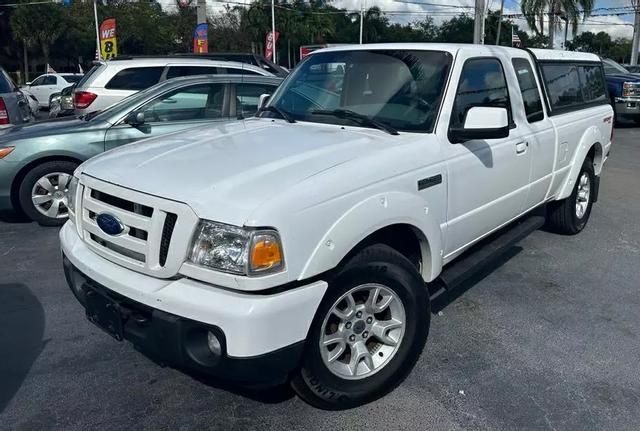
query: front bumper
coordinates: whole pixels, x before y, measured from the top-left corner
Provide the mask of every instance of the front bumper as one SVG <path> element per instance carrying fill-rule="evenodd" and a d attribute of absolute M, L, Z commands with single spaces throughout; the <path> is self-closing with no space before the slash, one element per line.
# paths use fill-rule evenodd
<path fill-rule="evenodd" d="M 621 116 L 640 116 L 640 98 L 622 98 L 616 97 L 614 101 L 615 101 L 615 109 L 616 115 Z"/>
<path fill-rule="evenodd" d="M 123 268 L 93 253 L 79 237 L 73 223 L 67 222 L 60 232 L 65 274 L 73 292 L 81 303 L 85 304 L 87 290 L 99 291 L 117 303 L 128 317 L 123 320 L 124 338 L 139 346 L 144 353 L 170 365 L 189 368 L 236 381 L 259 383 L 282 381 L 298 363 L 311 322 L 327 287 L 327 282 L 320 281 L 295 289 L 272 295 L 247 294 L 202 283 L 186 278 L 174 279 L 158 279 Z M 193 350 L 206 348 L 206 330 L 214 332 L 221 341 L 222 353 L 215 361 L 202 360 Z M 204 334 L 195 348 L 190 348 L 195 333 Z M 127 318 L 134 315 L 142 318 Z"/>

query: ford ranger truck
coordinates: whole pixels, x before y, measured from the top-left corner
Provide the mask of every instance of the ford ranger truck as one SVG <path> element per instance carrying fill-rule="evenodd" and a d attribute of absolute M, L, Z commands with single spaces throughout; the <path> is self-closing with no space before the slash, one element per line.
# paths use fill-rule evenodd
<path fill-rule="evenodd" d="M 65 273 L 72 291 L 85 309 L 88 319 L 119 341 L 125 339 L 164 364 L 254 386 L 288 381 L 303 400 L 323 409 L 351 408 L 378 398 L 403 382 L 426 345 L 432 303 L 488 262 L 494 252 L 508 247 L 546 222 L 548 228 L 562 234 L 575 235 L 585 228 L 598 194 L 600 174 L 610 150 L 613 116 L 600 59 L 593 54 L 486 46 L 418 43 L 341 46 L 315 51 L 299 65 L 269 99 L 261 96 L 260 115 L 243 123 L 201 127 L 136 143 L 101 154 L 78 167 L 71 184 L 70 219 L 60 232 Z"/>

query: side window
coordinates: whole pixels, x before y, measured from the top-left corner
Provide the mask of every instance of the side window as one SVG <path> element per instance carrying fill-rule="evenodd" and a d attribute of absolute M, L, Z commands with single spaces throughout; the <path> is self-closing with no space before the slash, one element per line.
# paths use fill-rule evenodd
<path fill-rule="evenodd" d="M 245 117 L 255 115 L 258 109 L 259 99 L 262 94 L 272 94 L 276 87 L 262 84 L 236 84 L 236 109 L 237 115 L 241 115 Z"/>
<path fill-rule="evenodd" d="M 486 106 L 505 107 L 509 112 L 509 118 L 511 119 L 511 110 L 507 87 L 504 72 L 501 64 L 497 58 L 474 58 L 466 61 L 463 67 L 451 116 L 450 128 L 462 128 L 464 124 L 466 113 L 471 107 L 478 106 Z"/>
<path fill-rule="evenodd" d="M 150 87 L 158 82 L 163 71 L 164 67 L 146 67 L 142 68 L 132 68 L 124 69 L 117 73 L 105 86 L 106 89 L 135 90 L 141 90 Z"/>
<path fill-rule="evenodd" d="M 542 69 L 551 107 L 554 110 L 570 108 L 584 104 L 585 102 L 580 84 L 579 67 L 572 63 L 542 63 Z"/>
<path fill-rule="evenodd" d="M 46 76 L 44 80 L 43 85 L 53 85 L 53 86 L 57 85 L 57 77 L 53 76 Z"/>
<path fill-rule="evenodd" d="M 45 76 L 41 76 L 39 77 L 33 81 L 32 82 L 31 86 L 37 86 L 44 85 L 44 82 L 46 77 Z"/>
<path fill-rule="evenodd" d="M 512 63 L 516 74 L 524 105 L 527 121 L 530 123 L 536 122 L 542 120 L 544 116 L 541 99 L 538 86 L 536 82 L 533 70 L 529 61 L 522 58 L 513 58 Z"/>
<path fill-rule="evenodd" d="M 579 66 L 579 72 L 582 91 L 585 102 L 589 103 L 605 101 L 607 100 L 604 78 L 600 67 L 595 65 L 585 65 L 583 66 Z"/>
<path fill-rule="evenodd" d="M 183 66 L 171 66 L 168 71 L 166 78 L 167 79 L 184 76 L 205 75 L 214 74 L 218 74 L 218 68 L 214 67 Z"/>
<path fill-rule="evenodd" d="M 224 113 L 223 109 L 225 86 L 224 84 L 203 84 L 179 89 L 168 93 L 151 102 L 143 108 L 146 121 L 155 122 L 169 122 L 202 120 L 222 118 Z"/>

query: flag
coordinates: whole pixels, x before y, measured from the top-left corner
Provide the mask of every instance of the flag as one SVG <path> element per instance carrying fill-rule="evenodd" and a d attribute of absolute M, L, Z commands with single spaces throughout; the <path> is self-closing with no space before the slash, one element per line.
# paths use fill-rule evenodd
<path fill-rule="evenodd" d="M 275 31 L 275 38 L 273 37 L 272 32 L 268 32 L 266 38 L 266 46 L 265 53 L 264 57 L 268 60 L 271 60 L 273 57 L 274 45 L 275 45 L 277 41 L 279 36 L 279 32 Z"/>
<path fill-rule="evenodd" d="M 103 21 L 99 28 L 101 56 L 103 60 L 108 60 L 117 56 L 117 46 L 116 23 L 116 18 L 110 18 Z"/>
<path fill-rule="evenodd" d="M 84 71 L 81 65 L 82 64 L 78 64 L 79 72 L 80 74 L 84 74 Z"/>
<path fill-rule="evenodd" d="M 194 30 L 193 37 L 193 52 L 197 54 L 208 53 L 208 23 L 201 23 L 196 26 Z"/>
<path fill-rule="evenodd" d="M 50 74 L 57 73 L 47 62 L 46 69 L 46 73 Z"/>
<path fill-rule="evenodd" d="M 512 47 L 516 47 L 521 48 L 522 46 L 522 42 L 518 35 L 513 31 L 513 27 L 511 28 L 512 32 L 512 37 L 511 39 Z"/>

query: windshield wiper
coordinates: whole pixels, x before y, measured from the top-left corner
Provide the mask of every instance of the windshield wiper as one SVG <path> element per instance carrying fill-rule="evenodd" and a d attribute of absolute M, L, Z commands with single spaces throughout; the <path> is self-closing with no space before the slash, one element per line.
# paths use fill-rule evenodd
<path fill-rule="evenodd" d="M 310 114 L 317 115 L 328 115 L 340 118 L 352 120 L 361 123 L 359 124 L 379 129 L 388 133 L 391 135 L 399 135 L 398 131 L 392 127 L 370 117 L 350 110 L 342 109 L 335 109 L 333 110 L 314 110 L 310 111 Z"/>
<path fill-rule="evenodd" d="M 296 121 L 285 111 L 275 106 L 271 105 L 261 108 L 260 112 L 268 111 L 277 113 L 278 114 L 285 120 L 289 123 L 295 123 Z"/>

